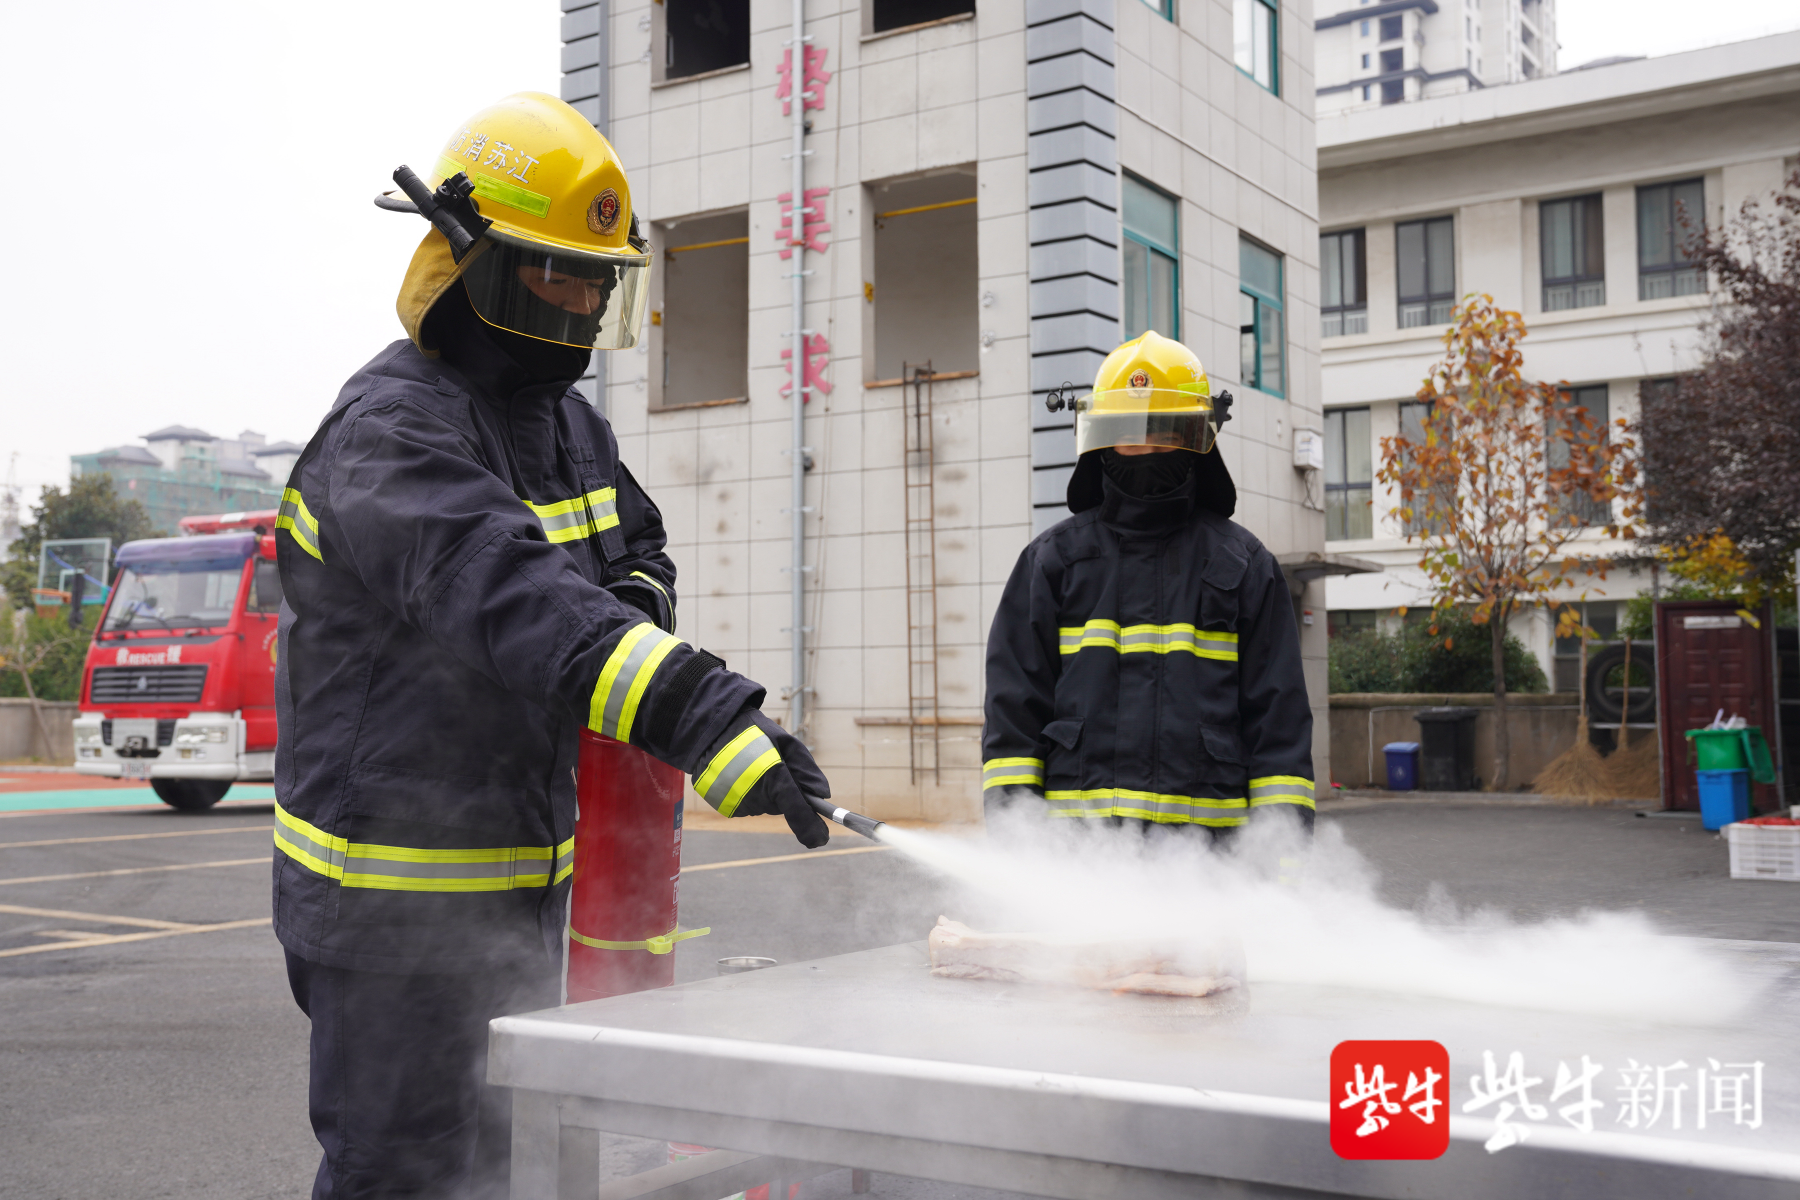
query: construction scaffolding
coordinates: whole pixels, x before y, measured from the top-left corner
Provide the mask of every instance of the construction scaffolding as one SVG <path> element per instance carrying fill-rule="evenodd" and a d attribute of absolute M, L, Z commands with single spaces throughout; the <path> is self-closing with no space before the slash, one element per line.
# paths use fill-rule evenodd
<path fill-rule="evenodd" d="M 934 370 L 930 361 L 904 366 L 904 466 L 906 593 L 908 631 L 909 751 L 912 782 L 917 783 L 928 773 L 933 783 L 939 782 L 939 721 L 933 422 L 932 418 Z"/>

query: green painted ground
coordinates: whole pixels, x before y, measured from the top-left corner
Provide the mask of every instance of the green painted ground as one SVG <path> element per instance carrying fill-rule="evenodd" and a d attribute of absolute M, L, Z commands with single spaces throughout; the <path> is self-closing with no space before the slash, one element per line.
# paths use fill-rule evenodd
<path fill-rule="evenodd" d="M 0 793 L 0 812 L 11 812 L 56 809 L 145 806 L 162 803 L 148 785 L 139 788 L 77 789 Z M 232 787 L 223 802 L 244 801 L 272 801 L 275 797 L 273 787 L 267 784 L 239 784 Z M 4 771 L 0 768 L 0 777 L 4 777 Z"/>

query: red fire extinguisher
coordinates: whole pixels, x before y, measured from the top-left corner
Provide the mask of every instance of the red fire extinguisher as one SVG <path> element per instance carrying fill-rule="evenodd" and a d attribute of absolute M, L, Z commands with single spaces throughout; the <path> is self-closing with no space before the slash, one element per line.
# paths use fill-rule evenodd
<path fill-rule="evenodd" d="M 674 979 L 674 944 L 710 932 L 707 928 L 677 933 L 683 798 L 683 773 L 630 745 L 584 730 L 581 734 L 577 780 L 578 818 L 575 829 L 574 868 L 568 953 L 567 999 L 571 1003 L 670 985 Z"/>

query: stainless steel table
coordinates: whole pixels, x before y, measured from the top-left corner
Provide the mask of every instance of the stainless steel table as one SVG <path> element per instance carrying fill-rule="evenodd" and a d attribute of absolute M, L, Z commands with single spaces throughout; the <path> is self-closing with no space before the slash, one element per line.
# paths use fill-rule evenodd
<path fill-rule="evenodd" d="M 559 1141 L 571 1126 L 731 1149 L 715 1157 L 723 1175 L 681 1188 L 683 1172 L 602 1195 L 719 1196 L 753 1181 L 845 1166 L 1075 1200 L 1202 1196 L 1623 1200 L 1690 1197 L 1794 1200 L 1800 1182 L 1800 947 L 1765 943 L 1713 943 L 1772 981 L 1755 1028 L 1581 1017 L 1289 985 L 1256 984 L 1239 1015 L 1193 1015 L 1191 1003 L 931 978 L 922 942 L 499 1019 L 492 1023 L 489 1080 L 515 1089 L 514 1200 L 556 1200 Z M 1332 1046 L 1345 1039 L 1436 1039 L 1451 1055 L 1451 1148 L 1436 1161 L 1344 1161 L 1329 1146 L 1328 1065 Z M 1489 1154 L 1490 1114 L 1460 1115 L 1486 1051 L 1521 1054 L 1528 1073 L 1545 1081 L 1529 1098 L 1547 1101 L 1558 1062 L 1589 1058 L 1607 1069 L 1594 1094 L 1607 1102 L 1590 1133 L 1571 1127 L 1552 1106 L 1521 1143 Z M 1760 1128 L 1715 1113 L 1705 1130 L 1695 1128 L 1694 1070 L 1709 1062 L 1761 1062 Z M 1687 1085 L 1650 1130 L 1619 1128 L 1614 1084 L 1627 1063 L 1688 1066 L 1666 1076 Z"/>

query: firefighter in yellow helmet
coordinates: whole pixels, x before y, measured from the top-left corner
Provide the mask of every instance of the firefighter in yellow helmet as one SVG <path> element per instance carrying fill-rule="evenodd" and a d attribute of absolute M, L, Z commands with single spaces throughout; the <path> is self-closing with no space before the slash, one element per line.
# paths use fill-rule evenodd
<path fill-rule="evenodd" d="M 312 1020 L 310 1110 L 323 1151 L 314 1197 L 495 1197 L 507 1194 L 510 1100 L 484 1083 L 488 1020 L 557 1003 L 575 816 L 573 773 L 582 728 L 633 744 L 695 776 L 699 792 L 725 816 L 780 812 L 808 848 L 828 837 L 805 795 L 828 796 L 828 784 L 802 745 L 758 711 L 765 689 L 676 636 L 676 576 L 657 509 L 621 460 L 609 423 L 575 388 L 595 349 L 630 348 L 638 337 L 651 261 L 617 155 L 590 123 L 557 98 L 523 92 L 484 110 L 456 129 L 421 176 L 403 168 L 378 204 L 432 221 L 403 281 L 397 310 L 406 334 L 353 375 L 293 469 L 278 516 L 278 558 L 285 594 L 278 653 L 274 919 L 296 1001 Z"/>
<path fill-rule="evenodd" d="M 1197 357 L 1181 344 L 1151 331 L 1120 346 L 1103 362 L 1092 391 L 1073 399 L 1078 461 L 1068 489 L 1069 517 L 1034 539 L 1020 554 L 989 632 L 983 796 L 990 818 L 1023 816 L 1227 840 L 1248 822 L 1288 820 L 1306 834 L 1313 822 L 1312 725 L 1293 606 L 1279 565 L 1254 535 L 1232 521 L 1236 490 L 1216 443 L 1230 406 L 1229 393 L 1215 393 Z M 1054 394 L 1053 412 L 1069 398 Z"/>

